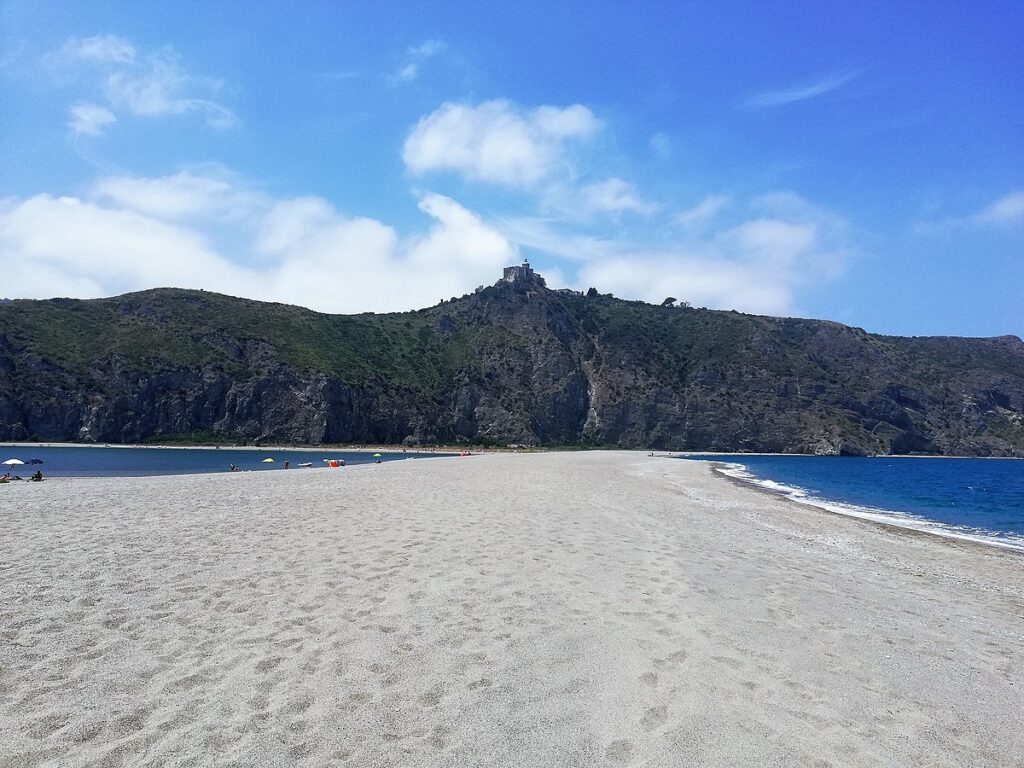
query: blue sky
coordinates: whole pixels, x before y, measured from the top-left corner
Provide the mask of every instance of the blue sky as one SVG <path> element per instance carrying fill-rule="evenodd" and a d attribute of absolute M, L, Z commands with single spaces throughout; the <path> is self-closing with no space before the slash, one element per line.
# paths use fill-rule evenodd
<path fill-rule="evenodd" d="M 497 279 L 502 265 L 527 256 L 554 284 L 658 301 L 670 294 L 699 306 L 833 319 L 881 333 L 1024 336 L 1024 87 L 1024 3 L 901 2 L 869 8 L 853 3 L 583 3 L 249 4 L 89 3 L 48 4 L 0 1 L 0 296 L 99 296 L 163 285 L 194 287 L 342 312 L 423 307 Z"/>

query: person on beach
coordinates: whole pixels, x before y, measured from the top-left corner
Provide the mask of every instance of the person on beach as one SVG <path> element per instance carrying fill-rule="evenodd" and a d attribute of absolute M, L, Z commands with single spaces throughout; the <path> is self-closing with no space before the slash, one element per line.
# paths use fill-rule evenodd
<path fill-rule="evenodd" d="M 285 459 L 284 462 L 284 469 L 288 469 L 290 464 L 289 459 Z"/>
<path fill-rule="evenodd" d="M 10 481 L 10 473 L 8 472 L 3 475 L 0 479 L 0 483 L 9 483 Z"/>
<path fill-rule="evenodd" d="M 43 476 L 42 471 L 38 470 L 30 477 L 31 481 L 36 482 L 40 482 L 43 480 Z"/>

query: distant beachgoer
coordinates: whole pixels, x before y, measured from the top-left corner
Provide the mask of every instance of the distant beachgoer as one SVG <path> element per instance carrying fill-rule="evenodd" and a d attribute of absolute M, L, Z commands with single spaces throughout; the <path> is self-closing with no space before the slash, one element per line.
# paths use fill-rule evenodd
<path fill-rule="evenodd" d="M 31 481 L 38 482 L 43 481 L 43 476 L 42 471 L 38 470 L 31 476 Z"/>
<path fill-rule="evenodd" d="M 2 476 L 0 476 L 0 483 L 9 483 L 10 481 L 10 473 L 6 473 Z"/>
<path fill-rule="evenodd" d="M 233 463 L 229 465 L 229 471 L 235 472 L 234 471 L 239 471 L 239 467 L 235 464 Z"/>
<path fill-rule="evenodd" d="M 284 462 L 284 469 L 288 469 L 289 467 L 289 463 L 290 463 L 288 459 L 285 459 Z"/>

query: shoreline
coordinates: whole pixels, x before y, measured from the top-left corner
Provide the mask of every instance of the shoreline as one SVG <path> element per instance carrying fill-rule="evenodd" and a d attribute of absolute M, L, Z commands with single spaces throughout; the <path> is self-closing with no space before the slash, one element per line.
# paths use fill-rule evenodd
<path fill-rule="evenodd" d="M 808 457 L 850 459 L 870 458 L 881 459 L 948 459 L 1013 460 L 1024 461 L 1024 457 L 1014 456 L 987 456 L 928 454 L 891 454 L 871 456 L 852 456 L 793 453 L 698 451 L 678 451 L 644 448 L 537 446 L 510 447 L 502 446 L 455 445 L 404 446 L 400 444 L 354 444 L 289 445 L 277 444 L 268 445 L 148 444 L 0 441 L 0 448 L 21 448 L 44 447 L 67 448 L 122 448 L 139 449 L 194 450 L 310 451 L 337 450 L 356 452 L 373 451 L 433 453 L 437 452 L 508 453 L 543 453 L 608 452 L 623 451 L 652 454 L 661 457 L 690 456 L 694 457 L 713 456 L 743 457 L 748 456 L 787 457 Z"/>
<path fill-rule="evenodd" d="M 904 534 L 925 535 L 947 542 L 957 542 L 997 549 L 1024 556 L 1024 537 L 1010 533 L 1011 539 L 1000 538 L 995 532 L 962 532 L 953 527 L 943 523 L 896 510 L 866 507 L 813 496 L 809 497 L 796 495 L 800 490 L 772 480 L 766 480 L 777 487 L 765 486 L 765 480 L 752 476 L 744 477 L 729 473 L 728 465 L 721 461 L 697 459 L 708 465 L 709 472 L 739 487 L 748 489 L 804 507 L 809 507 L 829 514 L 870 523 L 897 531 Z"/>
<path fill-rule="evenodd" d="M 450 453 L 467 452 L 482 453 L 496 450 L 476 447 L 471 449 L 440 446 L 406 448 L 401 446 L 385 446 L 361 445 L 352 447 L 343 445 L 327 444 L 319 446 L 311 445 L 296 446 L 280 445 L 243 446 L 231 445 L 186 445 L 164 444 L 119 444 L 42 442 L 32 443 L 10 442 L 0 442 L 0 448 L 84 448 L 150 450 L 189 450 L 216 451 L 220 450 L 264 452 L 272 451 L 315 452 L 328 452 L 333 451 L 359 453 L 365 452 L 414 453 Z"/>
<path fill-rule="evenodd" d="M 677 456 L 722 456 L 737 457 L 754 456 L 777 457 L 804 457 L 850 459 L 862 459 L 866 458 L 879 459 L 955 459 L 1000 460 L 1015 460 L 1024 461 L 1024 457 L 1016 456 L 984 456 L 933 454 L 889 454 L 869 456 L 795 453 L 776 453 L 754 452 L 733 453 L 710 451 L 676 451 L 671 453 Z"/>

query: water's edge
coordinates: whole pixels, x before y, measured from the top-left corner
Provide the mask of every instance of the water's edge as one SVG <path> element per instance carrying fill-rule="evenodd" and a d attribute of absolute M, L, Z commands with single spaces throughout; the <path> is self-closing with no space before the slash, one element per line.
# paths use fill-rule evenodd
<path fill-rule="evenodd" d="M 1011 534 L 999 534 L 989 531 L 951 525 L 899 511 L 850 504 L 815 495 L 805 489 L 756 476 L 743 463 L 706 460 L 712 471 L 741 484 L 785 498 L 796 503 L 833 513 L 895 527 L 998 548 L 1004 550 L 1024 554 L 1024 537 Z"/>

